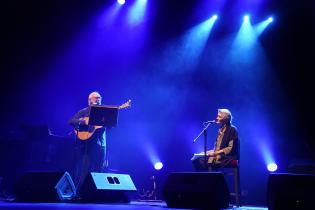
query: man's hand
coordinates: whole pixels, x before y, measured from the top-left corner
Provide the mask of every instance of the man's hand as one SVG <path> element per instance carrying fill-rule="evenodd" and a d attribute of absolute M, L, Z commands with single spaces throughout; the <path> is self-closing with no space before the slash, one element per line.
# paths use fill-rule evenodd
<path fill-rule="evenodd" d="M 208 152 L 207 150 L 207 156 L 213 157 L 216 156 L 214 151 L 213 150 L 209 150 Z"/>
<path fill-rule="evenodd" d="M 207 156 L 214 157 L 221 155 L 223 152 L 223 150 L 213 151 L 214 150 L 210 150 L 208 151 L 207 152 Z"/>

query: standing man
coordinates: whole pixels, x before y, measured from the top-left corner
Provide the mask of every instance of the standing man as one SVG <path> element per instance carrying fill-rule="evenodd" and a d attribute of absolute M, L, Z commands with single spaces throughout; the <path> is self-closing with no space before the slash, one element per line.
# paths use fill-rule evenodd
<path fill-rule="evenodd" d="M 99 92 L 96 91 L 89 94 L 88 99 L 88 107 L 85 108 L 79 111 L 69 120 L 69 124 L 73 126 L 76 132 L 77 154 L 78 161 L 76 165 L 75 179 L 77 188 L 79 190 L 84 179 L 89 172 L 102 172 L 107 165 L 106 158 L 106 128 L 104 127 L 99 128 L 95 129 L 94 126 L 88 125 L 88 119 L 91 107 L 91 106 L 100 105 L 102 104 L 102 98 Z M 79 132 L 90 131 L 93 130 L 93 135 L 87 139 L 79 139 Z"/>
<path fill-rule="evenodd" d="M 231 112 L 227 109 L 218 109 L 218 111 L 216 119 L 216 123 L 220 126 L 216 140 L 213 149 L 207 151 L 207 157 L 208 163 L 204 165 L 204 157 L 200 157 L 193 160 L 193 164 L 194 168 L 198 171 L 210 171 L 217 170 L 221 168 L 228 167 L 232 166 L 235 161 L 239 159 L 239 145 L 238 132 L 236 127 L 232 123 L 232 116 Z M 207 167 L 204 166 L 207 165 Z"/>

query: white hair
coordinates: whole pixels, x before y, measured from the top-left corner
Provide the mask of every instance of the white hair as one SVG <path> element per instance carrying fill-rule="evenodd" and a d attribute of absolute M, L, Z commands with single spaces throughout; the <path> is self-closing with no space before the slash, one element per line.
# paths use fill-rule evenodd
<path fill-rule="evenodd" d="M 219 112 L 224 114 L 224 119 L 227 119 L 229 123 L 232 123 L 232 118 L 233 120 L 232 113 L 231 114 L 230 110 L 226 109 L 218 109 L 218 113 Z"/>
<path fill-rule="evenodd" d="M 100 93 L 98 91 L 94 91 L 90 93 L 88 97 L 88 103 L 90 106 L 90 100 L 93 95 L 99 95 L 101 97 Z"/>

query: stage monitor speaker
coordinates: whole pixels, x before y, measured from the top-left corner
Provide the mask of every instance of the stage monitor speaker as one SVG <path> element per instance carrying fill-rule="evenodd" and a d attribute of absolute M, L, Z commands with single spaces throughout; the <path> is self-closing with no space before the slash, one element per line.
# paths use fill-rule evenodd
<path fill-rule="evenodd" d="M 15 191 L 16 201 L 33 202 L 49 202 L 64 201 L 68 201 L 75 197 L 76 193 L 75 186 L 69 173 L 67 172 L 28 172 L 18 181 L 15 187 Z"/>
<path fill-rule="evenodd" d="M 162 190 L 162 194 L 166 202 L 168 207 L 173 208 L 188 208 L 217 209 L 228 208 L 229 204 L 229 192 L 227 184 L 222 173 L 218 172 L 198 172 L 192 173 L 186 172 L 188 173 L 170 173 L 164 185 Z"/>
<path fill-rule="evenodd" d="M 128 192 L 136 191 L 136 188 L 129 174 L 100 173 L 90 172 L 85 179 L 79 192 L 79 196 L 81 197 L 81 201 L 84 202 L 116 203 L 117 202 L 122 203 L 126 203 L 130 202 L 127 193 Z"/>
<path fill-rule="evenodd" d="M 269 175 L 268 182 L 267 201 L 268 205 L 268 209 L 272 210 L 277 209 L 312 209 L 312 204 L 315 198 L 315 175 L 299 174 L 278 173 L 274 173 Z"/>

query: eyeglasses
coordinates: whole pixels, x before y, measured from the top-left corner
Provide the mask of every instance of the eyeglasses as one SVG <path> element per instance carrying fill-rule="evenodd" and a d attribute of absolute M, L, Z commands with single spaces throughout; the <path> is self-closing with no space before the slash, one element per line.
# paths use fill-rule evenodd
<path fill-rule="evenodd" d="M 91 99 L 93 98 L 94 99 L 102 99 L 102 97 L 100 96 L 92 96 Z"/>

